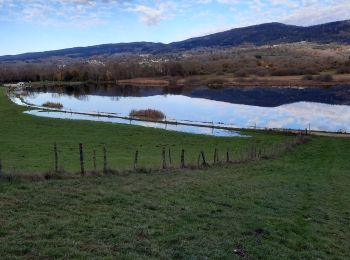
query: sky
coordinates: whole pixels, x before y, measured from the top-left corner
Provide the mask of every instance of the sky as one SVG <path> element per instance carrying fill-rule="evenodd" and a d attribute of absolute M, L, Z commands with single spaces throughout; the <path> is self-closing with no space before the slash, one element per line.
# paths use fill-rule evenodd
<path fill-rule="evenodd" d="M 296 25 L 306 26 L 341 20 L 350 19 L 350 0 L 191 0 L 60 0 L 0 0 L 0 55 L 5 55 L 67 48 L 81 46 L 87 46 L 108 43 L 147 41 L 168 43 L 235 28 L 269 22 L 279 22 Z"/>

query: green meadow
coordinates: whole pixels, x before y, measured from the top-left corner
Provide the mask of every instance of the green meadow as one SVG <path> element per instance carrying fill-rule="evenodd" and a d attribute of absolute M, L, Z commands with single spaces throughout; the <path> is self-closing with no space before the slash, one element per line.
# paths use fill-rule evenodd
<path fill-rule="evenodd" d="M 36 181 L 0 178 L 0 259 L 53 259 L 57 258 L 74 259 L 236 259 L 349 259 L 350 252 L 350 140 L 330 137 L 313 137 L 307 144 L 297 146 L 278 156 L 249 162 L 191 170 L 154 171 L 147 173 L 133 173 Z M 242 131 L 251 138 L 226 138 L 187 134 L 134 126 L 84 121 L 61 120 L 35 117 L 23 114 L 24 108 L 12 104 L 5 95 L 5 90 L 0 88 L 0 150 L 4 173 L 9 174 L 36 174 L 53 170 L 53 143 L 57 142 L 59 148 L 60 168 L 72 174 L 79 171 L 79 142 L 85 145 L 86 167 L 91 169 L 91 150 L 96 147 L 98 154 L 98 167 L 102 166 L 102 148 L 105 143 L 108 150 L 108 162 L 110 167 L 117 170 L 132 168 L 135 149 L 140 150 L 140 167 L 159 169 L 161 165 L 161 151 L 163 147 L 173 150 L 174 164 L 180 164 L 180 149 L 185 149 L 188 163 L 196 163 L 199 151 L 204 150 L 211 162 L 214 148 L 218 149 L 221 161 L 229 149 L 235 157 L 253 144 L 263 147 L 289 140 L 293 137 L 279 134 Z"/>

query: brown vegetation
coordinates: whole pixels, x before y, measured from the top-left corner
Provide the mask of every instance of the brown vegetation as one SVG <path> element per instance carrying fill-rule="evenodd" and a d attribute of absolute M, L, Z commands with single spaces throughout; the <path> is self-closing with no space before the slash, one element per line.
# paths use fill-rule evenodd
<path fill-rule="evenodd" d="M 58 65 L 51 61 L 44 61 L 40 63 L 23 62 L 19 63 L 0 63 L 0 83 L 24 81 L 28 82 L 45 81 L 80 82 L 116 82 L 121 85 L 152 86 L 188 85 L 192 81 L 211 84 L 216 86 L 227 83 L 215 81 L 226 81 L 227 76 L 238 82 L 246 82 L 253 78 L 260 78 L 296 76 L 312 75 L 315 82 L 331 82 L 330 78 L 322 76 L 316 77 L 314 76 L 332 73 L 345 74 L 350 74 L 349 46 L 341 45 L 321 45 L 305 43 L 306 44 L 289 44 L 274 46 L 197 50 L 184 52 L 144 56 L 127 54 L 113 57 L 96 57 L 98 62 L 92 62 L 88 60 L 68 60 Z M 213 82 L 206 77 L 213 75 L 217 76 Z M 311 80 L 310 76 L 303 79 Z"/>
<path fill-rule="evenodd" d="M 142 86 L 158 86 L 165 87 L 170 85 L 168 84 L 170 84 L 168 80 L 157 79 L 147 78 L 136 78 L 134 79 L 122 80 L 118 80 L 116 81 L 117 85 L 123 85 Z"/>
<path fill-rule="evenodd" d="M 58 109 L 62 109 L 63 107 L 64 106 L 60 103 L 51 102 L 47 102 L 42 105 L 44 107 Z"/>
<path fill-rule="evenodd" d="M 157 110 L 151 109 L 146 109 L 144 110 L 132 110 L 129 114 L 130 117 L 134 117 L 146 119 L 155 120 L 161 120 L 165 119 L 165 114 L 162 112 Z"/>
<path fill-rule="evenodd" d="M 332 82 L 334 80 L 332 75 L 328 74 L 324 74 L 319 76 L 315 79 L 322 82 Z"/>

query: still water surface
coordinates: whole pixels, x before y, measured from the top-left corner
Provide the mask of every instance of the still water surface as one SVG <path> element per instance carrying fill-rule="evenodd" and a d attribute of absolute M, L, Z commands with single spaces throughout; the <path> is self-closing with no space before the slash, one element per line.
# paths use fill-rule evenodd
<path fill-rule="evenodd" d="M 313 130 L 334 132 L 341 131 L 350 131 L 350 87 L 314 88 L 264 88 L 260 87 L 250 88 L 234 88 L 212 89 L 205 87 L 190 89 L 145 88 L 108 86 L 101 87 L 93 86 L 86 86 L 77 88 L 70 87 L 64 88 L 43 88 L 35 91 L 31 90 L 21 97 L 27 102 L 39 106 L 46 102 L 58 102 L 63 104 L 63 110 L 86 113 L 111 113 L 118 116 L 128 116 L 131 109 L 153 109 L 160 110 L 167 116 L 167 120 L 202 123 L 209 126 L 216 125 L 224 125 L 242 128 L 273 128 L 302 129 L 309 128 Z M 218 129 L 171 125 L 165 126 L 161 124 L 99 117 L 53 112 L 42 112 L 36 110 L 28 112 L 31 114 L 59 118 L 83 119 L 135 124 L 154 127 L 158 127 L 187 132 L 223 136 L 238 136 L 238 132 Z"/>

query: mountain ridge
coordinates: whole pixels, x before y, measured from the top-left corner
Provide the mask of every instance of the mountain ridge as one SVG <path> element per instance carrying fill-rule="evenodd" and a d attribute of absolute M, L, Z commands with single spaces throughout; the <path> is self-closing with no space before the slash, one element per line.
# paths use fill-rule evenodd
<path fill-rule="evenodd" d="M 75 59 L 89 58 L 102 55 L 107 56 L 124 53 L 141 54 L 149 53 L 155 54 L 187 51 L 200 48 L 211 48 L 234 47 L 240 46 L 244 44 L 249 44 L 257 46 L 287 43 L 294 43 L 303 41 L 319 43 L 329 43 L 350 44 L 350 20 L 340 21 L 306 27 L 273 22 L 233 29 L 204 36 L 191 38 L 183 41 L 173 42 L 168 44 L 142 41 L 138 42 L 105 44 L 83 47 L 76 47 L 64 49 L 40 52 L 33 52 L 14 55 L 10 55 L 0 56 L 0 62 L 29 61 L 39 61 L 45 59 L 56 57 L 63 57 Z"/>

